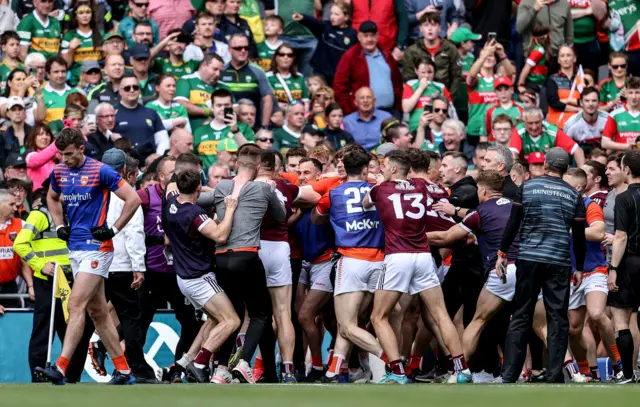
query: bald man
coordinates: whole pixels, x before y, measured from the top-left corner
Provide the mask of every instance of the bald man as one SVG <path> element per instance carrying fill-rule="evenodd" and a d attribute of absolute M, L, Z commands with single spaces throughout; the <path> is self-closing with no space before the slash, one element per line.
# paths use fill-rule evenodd
<path fill-rule="evenodd" d="M 170 141 L 170 149 L 165 154 L 165 155 L 154 160 L 148 167 L 146 172 L 157 172 L 157 165 L 164 156 L 170 156 L 177 158 L 181 154 L 188 152 L 193 152 L 194 144 L 194 139 L 192 134 L 183 128 L 176 128 L 171 132 Z"/>
<path fill-rule="evenodd" d="M 369 152 L 380 143 L 381 123 L 384 120 L 393 116 L 384 110 L 376 109 L 376 99 L 373 90 L 367 87 L 362 87 L 356 92 L 355 101 L 358 110 L 346 116 L 343 121 L 345 130 L 351 133 L 356 143 L 360 144 Z"/>

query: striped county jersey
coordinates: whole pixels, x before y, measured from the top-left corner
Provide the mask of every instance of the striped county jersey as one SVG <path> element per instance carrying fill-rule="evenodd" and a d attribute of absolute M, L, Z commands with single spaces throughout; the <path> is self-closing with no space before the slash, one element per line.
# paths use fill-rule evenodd
<path fill-rule="evenodd" d="M 61 53 L 63 54 L 69 52 L 70 44 L 73 39 L 78 38 L 81 42 L 80 46 L 75 50 L 74 54 L 73 63 L 71 67 L 71 76 L 70 83 L 72 86 L 76 86 L 80 78 L 82 65 L 85 61 L 99 61 L 103 58 L 101 44 L 94 47 L 91 29 L 88 33 L 83 33 L 75 29 L 67 32 L 64 36 L 61 45 Z M 104 33 L 100 33 L 100 37 L 102 37 Z"/>
<path fill-rule="evenodd" d="M 475 56 L 472 51 L 468 53 L 468 54 L 463 57 L 460 57 L 459 62 L 461 65 L 463 78 L 466 78 L 469 72 L 471 67 L 475 61 L 476 60 Z"/>
<path fill-rule="evenodd" d="M 270 71 L 271 67 L 271 63 L 276 50 L 283 42 L 279 41 L 279 44 L 273 47 L 266 41 L 263 42 L 259 43 L 258 42 L 257 47 L 258 58 L 257 62 L 260 67 L 266 72 Z"/>
<path fill-rule="evenodd" d="M 234 139 L 229 126 L 225 125 L 219 127 L 212 121 L 208 125 L 202 126 L 194 130 L 194 151 L 203 161 L 203 167 L 208 168 L 217 162 L 217 145 L 223 140 L 229 138 Z M 245 123 L 237 123 L 240 134 L 241 132 L 250 143 L 254 140 L 254 134 L 252 129 Z"/>
<path fill-rule="evenodd" d="M 528 56 L 526 64 L 532 67 L 528 76 L 527 75 L 527 80 L 535 84 L 542 86 L 547 78 L 548 76 L 548 68 L 546 64 L 546 59 L 544 46 L 536 45 L 533 49 Z"/>
<path fill-rule="evenodd" d="M 116 191 L 126 183 L 112 168 L 96 160 L 86 157 L 84 163 L 78 168 L 69 168 L 63 164 L 58 164 L 50 174 L 51 188 L 54 192 L 61 194 L 61 199 L 67 215 L 70 229 L 70 236 L 67 243 L 69 250 L 96 251 L 113 251 L 113 246 L 111 240 L 103 242 L 94 239 L 91 233 L 91 228 L 98 226 L 110 227 L 105 223 L 110 199 L 110 191 Z"/>
<path fill-rule="evenodd" d="M 627 107 L 622 107 L 611 112 L 604 129 L 602 135 L 616 142 L 634 144 L 640 135 L 640 112 L 631 113 Z"/>
<path fill-rule="evenodd" d="M 201 79 L 199 72 L 195 72 L 195 73 L 181 77 L 176 84 L 176 92 L 174 100 L 178 101 L 183 100 L 199 107 L 211 107 L 211 96 L 214 91 L 221 88 L 223 89 L 230 90 L 227 86 L 219 82 L 212 85 L 208 84 Z M 191 127 L 194 132 L 203 124 L 206 119 L 205 117 L 192 117 L 190 120 Z"/>
<path fill-rule="evenodd" d="M 66 104 L 66 99 L 68 95 L 75 92 L 79 92 L 79 90 L 65 85 L 65 88 L 61 91 L 53 89 L 49 83 L 42 89 L 46 111 L 46 115 L 44 123 L 48 125 L 52 130 L 53 134 L 57 134 L 63 127 L 63 123 L 62 121 Z"/>
<path fill-rule="evenodd" d="M 410 113 L 409 126 L 410 132 L 415 132 L 418 127 L 420 118 L 426 106 L 434 104 L 432 101 L 435 96 L 440 95 L 444 96 L 451 103 L 452 101 L 451 96 L 445 85 L 438 82 L 430 81 L 417 102 L 414 108 Z M 420 82 L 417 78 L 406 82 L 403 89 L 402 100 L 408 100 L 415 94 L 419 87 Z"/>
<path fill-rule="evenodd" d="M 513 125 L 515 125 L 522 121 L 522 116 L 524 112 L 524 107 L 516 102 L 512 102 L 512 105 L 508 108 L 503 108 L 499 102 L 489 107 L 485 116 L 485 125 L 481 129 L 481 135 L 485 135 L 489 136 L 489 141 L 494 143 L 495 139 L 492 130 L 492 124 L 495 117 L 501 114 L 505 114 L 510 117 Z"/>
<path fill-rule="evenodd" d="M 478 73 L 476 83 L 474 87 L 468 86 L 469 102 L 469 119 L 467 131 L 468 135 L 473 136 L 479 136 L 484 134 L 482 129 L 485 125 L 486 112 L 493 104 L 497 103 L 497 98 L 494 87 L 494 76 L 489 77 L 485 77 Z"/>
<path fill-rule="evenodd" d="M 25 69 L 24 65 L 20 61 L 14 66 L 10 66 L 4 59 L 0 64 L 0 93 L 4 94 L 6 86 L 6 82 L 10 73 L 15 69 Z"/>
<path fill-rule="evenodd" d="M 188 113 L 185 107 L 179 103 L 171 102 L 169 106 L 164 105 L 157 99 L 146 104 L 147 105 L 144 106 L 157 112 L 161 119 L 168 120 L 183 117 L 188 119 Z"/>
<path fill-rule="evenodd" d="M 520 229 L 520 245 L 518 259 L 558 265 L 567 266 L 571 265 L 570 246 L 570 232 L 572 221 L 584 221 L 586 216 L 584 201 L 579 192 L 565 182 L 561 178 L 545 175 L 527 181 L 520 187 L 513 205 L 521 205 L 523 209 L 523 217 Z"/>
<path fill-rule="evenodd" d="M 622 87 L 618 87 L 615 82 L 613 78 L 606 78 L 600 82 L 598 86 L 599 90 L 600 100 L 600 105 L 603 106 L 612 101 L 616 100 L 621 90 L 628 85 L 628 78 L 626 78 Z M 615 103 L 612 110 L 616 110 L 627 103 L 619 104 Z"/>
<path fill-rule="evenodd" d="M 287 76 L 281 75 L 280 76 L 282 80 L 290 91 L 288 93 L 274 72 L 269 71 L 265 73 L 267 79 L 278 102 L 283 103 L 288 103 L 294 100 L 299 100 L 308 101 L 310 96 L 303 76 L 300 73 L 295 76 L 288 74 Z M 289 97 L 290 94 L 291 100 Z"/>
<path fill-rule="evenodd" d="M 609 9 L 616 12 L 620 17 L 623 26 L 625 46 L 625 51 L 632 51 L 640 49 L 640 38 L 638 30 L 637 23 L 640 19 L 640 4 L 635 0 L 608 0 Z"/>
<path fill-rule="evenodd" d="M 30 14 L 24 16 L 18 25 L 17 30 L 20 40 L 20 45 L 29 47 L 29 52 L 40 52 L 48 59 L 58 54 L 60 47 L 60 38 L 62 33 L 60 23 L 54 18 L 48 18 L 46 23 L 41 20 L 34 11 Z"/>
<path fill-rule="evenodd" d="M 174 65 L 168 57 L 164 58 L 158 57 L 153 61 L 152 72 L 158 74 L 162 74 L 171 75 L 177 80 L 182 77 L 188 75 L 195 73 L 198 69 L 201 61 L 192 60 L 188 61 L 183 61 L 182 64 Z"/>
<path fill-rule="evenodd" d="M 524 123 L 519 123 L 513 130 L 509 146 L 511 150 L 520 155 L 526 160 L 529 154 L 536 152 L 544 153 L 549 149 L 555 147 L 562 147 L 568 154 L 572 154 L 578 148 L 577 144 L 556 126 L 545 121 L 542 122 L 542 134 L 536 137 L 530 136 L 527 132 Z"/>

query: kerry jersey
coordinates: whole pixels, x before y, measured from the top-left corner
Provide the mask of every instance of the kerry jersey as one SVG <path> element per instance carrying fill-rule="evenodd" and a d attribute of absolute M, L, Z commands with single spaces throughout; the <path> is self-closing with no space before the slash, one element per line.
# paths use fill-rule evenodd
<path fill-rule="evenodd" d="M 29 52 L 40 52 L 47 59 L 57 55 L 60 49 L 60 38 L 62 33 L 60 23 L 54 18 L 49 17 L 45 24 L 34 12 L 24 16 L 18 25 L 17 32 L 20 38 L 20 45 L 29 47 Z"/>
<path fill-rule="evenodd" d="M 73 63 L 71 67 L 71 77 L 70 82 L 72 86 L 76 86 L 80 79 L 82 64 L 86 61 L 99 61 L 103 58 L 101 45 L 93 45 L 92 30 L 87 33 L 83 33 L 75 29 L 67 32 L 64 36 L 61 45 L 61 53 L 65 53 L 69 52 L 71 41 L 76 38 L 81 41 L 81 45 L 74 51 Z M 102 33 L 100 35 L 102 38 Z"/>
<path fill-rule="evenodd" d="M 291 74 L 286 76 L 280 75 L 282 82 L 274 72 L 269 71 L 265 74 L 268 81 L 278 102 L 283 103 L 289 103 L 294 100 L 299 100 L 308 101 L 310 97 L 304 78 L 300 73 L 295 76 Z M 286 86 L 283 86 L 283 81 Z"/>
<path fill-rule="evenodd" d="M 98 226 L 110 227 L 106 223 L 107 212 L 110 199 L 110 193 L 117 190 L 126 183 L 112 168 L 96 160 L 87 157 L 82 165 L 78 168 L 69 168 L 63 164 L 58 164 L 50 174 L 51 188 L 54 192 L 61 194 L 62 202 L 67 214 L 70 231 L 70 236 L 67 243 L 69 250 L 96 251 L 113 251 L 113 245 L 111 240 L 103 242 L 94 239 L 91 233 L 91 228 Z"/>

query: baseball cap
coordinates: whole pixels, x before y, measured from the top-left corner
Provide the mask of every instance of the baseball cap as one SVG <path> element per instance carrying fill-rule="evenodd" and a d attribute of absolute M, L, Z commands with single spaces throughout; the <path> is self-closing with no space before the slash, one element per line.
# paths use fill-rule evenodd
<path fill-rule="evenodd" d="M 545 154 L 540 152 L 534 152 L 530 154 L 529 154 L 527 158 L 527 162 L 529 165 L 538 164 L 544 164 L 545 160 Z"/>
<path fill-rule="evenodd" d="M 235 153 L 238 151 L 239 147 L 234 138 L 227 138 L 219 142 L 218 149 L 218 151 L 226 151 L 231 153 Z"/>
<path fill-rule="evenodd" d="M 22 155 L 14 153 L 8 156 L 5 162 L 5 167 L 26 167 L 26 163 L 25 159 Z"/>
<path fill-rule="evenodd" d="M 494 88 L 496 89 L 500 86 L 514 87 L 513 86 L 513 84 L 510 78 L 506 76 L 500 76 L 495 80 L 494 84 Z"/>
<path fill-rule="evenodd" d="M 113 168 L 114 170 L 119 171 L 125 166 L 126 162 L 126 153 L 122 150 L 115 148 L 111 148 L 104 153 L 102 157 L 102 162 L 107 165 Z"/>
<path fill-rule="evenodd" d="M 482 37 L 482 35 L 473 33 L 469 28 L 463 27 L 458 27 L 452 35 L 451 40 L 454 43 L 459 44 L 463 42 L 471 40 L 476 41 L 480 40 Z"/>
<path fill-rule="evenodd" d="M 376 148 L 376 155 L 379 157 L 384 157 L 391 152 L 399 149 L 395 144 L 388 142 L 382 144 Z"/>
<path fill-rule="evenodd" d="M 547 151 L 545 161 L 549 166 L 559 170 L 565 170 L 569 167 L 570 159 L 569 154 L 563 149 L 559 147 L 554 147 Z"/>
<path fill-rule="evenodd" d="M 87 73 L 92 70 L 100 70 L 100 67 L 97 61 L 91 60 L 87 61 L 85 61 L 82 65 L 81 72 L 83 73 Z"/>
<path fill-rule="evenodd" d="M 318 128 L 317 126 L 313 125 L 305 125 L 303 128 L 301 133 L 308 134 L 313 136 L 317 136 L 324 137 L 324 135 L 323 131 Z"/>
<path fill-rule="evenodd" d="M 109 32 L 104 35 L 103 40 L 106 41 L 113 38 L 119 38 L 123 41 L 124 41 L 125 37 L 117 32 Z"/>
<path fill-rule="evenodd" d="M 16 106 L 21 106 L 23 109 L 25 106 L 24 102 L 22 98 L 16 96 L 12 96 L 7 99 L 6 105 L 6 109 L 9 110 L 13 107 Z"/>
<path fill-rule="evenodd" d="M 375 22 L 371 21 L 372 20 L 367 20 L 360 25 L 359 32 L 364 33 L 376 33 L 378 32 L 378 28 Z"/>
<path fill-rule="evenodd" d="M 131 58 L 138 59 L 145 59 L 150 57 L 150 53 L 149 48 L 146 44 L 136 43 L 130 47 L 129 51 Z"/>

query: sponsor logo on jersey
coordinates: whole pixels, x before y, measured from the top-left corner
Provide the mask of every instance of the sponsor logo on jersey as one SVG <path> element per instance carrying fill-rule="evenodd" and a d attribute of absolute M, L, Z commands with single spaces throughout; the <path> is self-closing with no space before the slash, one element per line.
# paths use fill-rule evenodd
<path fill-rule="evenodd" d="M 354 220 L 350 222 L 346 222 L 346 232 L 353 231 L 357 231 L 377 229 L 379 225 L 379 221 L 375 221 L 368 219 L 364 219 L 360 221 Z"/>

